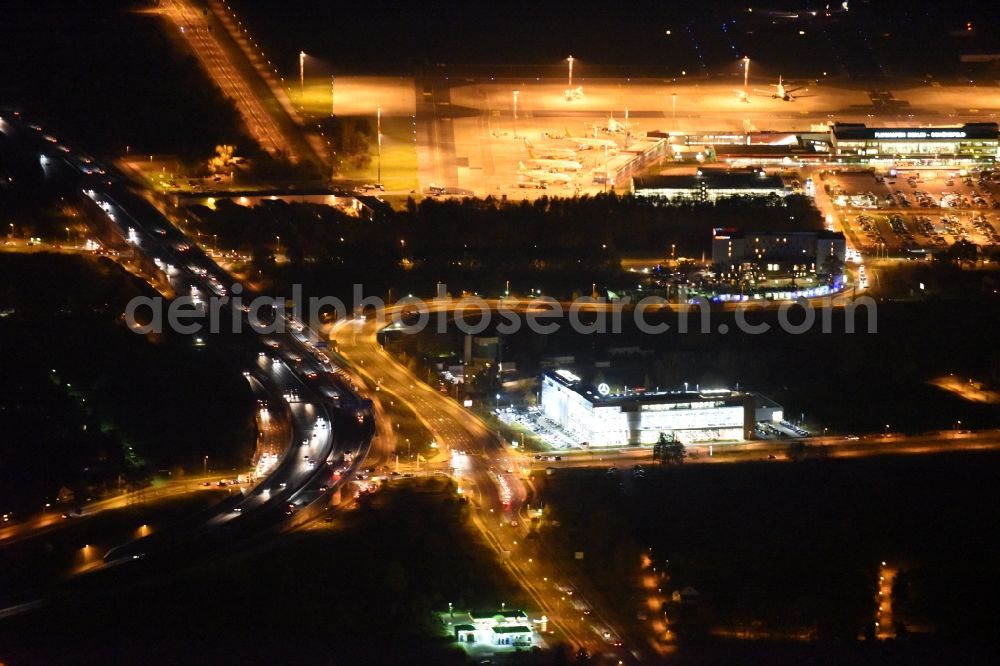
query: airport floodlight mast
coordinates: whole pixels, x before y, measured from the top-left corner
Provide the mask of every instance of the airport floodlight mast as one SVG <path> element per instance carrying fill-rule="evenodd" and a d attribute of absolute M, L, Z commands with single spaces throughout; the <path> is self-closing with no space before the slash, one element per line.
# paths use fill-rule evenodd
<path fill-rule="evenodd" d="M 568 86 L 565 92 L 565 99 L 568 101 L 572 101 L 578 99 L 582 99 L 583 95 L 582 86 L 573 87 L 573 66 L 575 59 L 571 54 L 567 59 L 568 65 Z"/>
<path fill-rule="evenodd" d="M 520 92 L 521 91 L 517 90 L 512 91 L 513 97 L 513 127 L 514 139 L 518 138 L 517 124 L 517 120 L 518 98 Z"/>
<path fill-rule="evenodd" d="M 604 163 L 605 169 L 604 178 L 604 182 L 603 186 L 605 195 L 607 193 L 609 176 L 609 153 L 608 144 L 604 143 Z"/>
<path fill-rule="evenodd" d="M 744 89 L 746 89 L 748 85 L 748 76 L 749 72 L 750 60 L 748 56 L 743 57 L 744 73 Z"/>
<path fill-rule="evenodd" d="M 377 154 L 378 158 L 377 173 L 377 182 L 381 184 L 381 150 L 382 144 L 381 121 L 381 107 L 380 104 L 377 108 L 377 147 L 378 151 Z"/>
<path fill-rule="evenodd" d="M 335 76 L 331 74 L 331 117 L 335 117 Z"/>
<path fill-rule="evenodd" d="M 304 103 L 304 67 L 305 59 L 306 55 L 304 51 L 300 51 L 299 55 L 300 75 L 300 95 Z"/>

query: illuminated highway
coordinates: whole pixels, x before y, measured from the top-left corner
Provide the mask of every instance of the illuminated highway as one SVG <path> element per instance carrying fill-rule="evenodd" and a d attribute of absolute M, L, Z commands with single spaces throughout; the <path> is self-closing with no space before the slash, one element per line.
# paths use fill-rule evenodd
<path fill-rule="evenodd" d="M 936 434 L 906 435 L 891 433 L 887 436 L 871 435 L 864 437 L 813 437 L 806 439 L 812 451 L 828 458 L 853 458 L 888 455 L 920 455 L 944 453 L 993 451 L 1000 450 L 1000 430 L 974 432 L 960 431 L 945 431 Z M 685 464 L 720 464 L 759 461 L 782 462 L 788 460 L 786 455 L 790 442 L 795 440 L 784 439 L 722 444 L 689 446 Z M 559 451 L 560 460 L 536 459 L 528 453 L 522 456 L 521 464 L 535 470 L 570 468 L 604 468 L 621 465 L 648 464 L 653 462 L 651 448 L 622 448 L 587 451 Z"/>
<path fill-rule="evenodd" d="M 250 343 L 260 350 L 254 362 L 243 373 L 249 382 L 286 403 L 281 409 L 291 425 L 270 434 L 288 438 L 283 455 L 269 474 L 257 484 L 222 502 L 198 524 L 168 533 L 156 533 L 112 550 L 104 557 L 108 563 L 119 563 L 183 548 L 204 552 L 209 544 L 294 525 L 326 509 L 330 498 L 351 477 L 351 473 L 335 476 L 332 469 L 350 453 L 355 467 L 364 459 L 372 435 L 369 409 L 350 384 L 337 374 L 329 358 L 310 341 L 304 327 L 280 311 L 273 313 L 278 331 L 263 336 L 253 329 L 248 318 L 249 308 L 230 314 L 223 303 L 225 313 L 240 320 Z M 204 303 L 213 295 L 220 297 L 246 290 L 177 229 L 166 216 L 142 196 L 131 190 L 110 167 L 96 171 L 94 162 L 69 150 L 60 152 L 42 139 L 42 133 L 19 118 L 6 124 L 6 133 L 38 148 L 45 176 L 81 188 L 85 207 L 91 215 L 116 227 L 121 237 L 155 265 L 172 292 L 189 298 L 195 304 Z"/>
<path fill-rule="evenodd" d="M 143 490 L 139 493 L 126 493 L 86 504 L 79 514 L 73 513 L 71 518 L 66 518 L 61 510 L 53 509 L 0 528 L 0 546 L 7 546 L 27 539 L 34 538 L 73 522 L 84 519 L 105 511 L 126 508 L 139 496 L 143 504 L 195 492 L 219 488 L 211 484 L 219 480 L 220 474 L 211 474 L 188 477 L 164 482 Z"/>
<path fill-rule="evenodd" d="M 631 659 L 628 653 L 615 647 L 592 629 L 593 620 L 583 620 L 556 585 L 580 588 L 551 568 L 544 557 L 528 559 L 518 554 L 517 546 L 523 543 L 529 532 L 528 521 L 522 518 L 529 492 L 522 477 L 519 457 L 473 414 L 453 400 L 422 382 L 387 353 L 378 342 L 380 323 L 400 314 L 404 306 L 389 307 L 368 319 L 359 317 L 341 320 L 333 326 L 330 336 L 338 350 L 371 385 L 379 385 L 380 389 L 375 395 L 379 400 L 397 399 L 413 410 L 431 433 L 447 461 L 432 466 L 437 469 L 444 468 L 479 510 L 472 512 L 473 520 L 484 539 L 502 558 L 513 578 L 532 596 L 539 608 L 575 647 L 584 647 L 592 654 L 613 651 L 623 659 Z M 579 593 L 575 601 L 583 602 Z M 614 634 L 622 635 L 612 627 Z"/>

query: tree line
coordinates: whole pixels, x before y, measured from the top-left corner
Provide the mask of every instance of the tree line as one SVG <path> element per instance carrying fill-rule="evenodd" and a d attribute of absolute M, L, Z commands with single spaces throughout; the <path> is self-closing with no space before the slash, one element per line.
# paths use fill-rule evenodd
<path fill-rule="evenodd" d="M 381 290 L 406 285 L 408 289 L 431 291 L 436 281 L 471 290 L 496 291 L 508 281 L 521 293 L 544 287 L 549 294 L 589 293 L 592 283 L 620 288 L 636 281 L 620 268 L 621 257 L 667 258 L 671 255 L 699 257 L 709 252 L 712 227 L 778 231 L 823 228 L 820 216 L 807 198 L 733 198 L 710 202 L 687 202 L 667 205 L 642 198 L 611 193 L 569 199 L 544 197 L 533 201 L 511 202 L 493 198 L 479 199 L 407 201 L 406 209 L 364 220 L 329 206 L 269 201 L 252 208 L 221 201 L 214 210 L 198 206 L 190 210 L 202 235 L 218 235 L 219 246 L 253 255 L 255 269 L 280 282 L 309 281 L 333 294 L 339 285 L 362 281 Z M 273 258 L 278 251 L 289 262 L 276 268 Z"/>

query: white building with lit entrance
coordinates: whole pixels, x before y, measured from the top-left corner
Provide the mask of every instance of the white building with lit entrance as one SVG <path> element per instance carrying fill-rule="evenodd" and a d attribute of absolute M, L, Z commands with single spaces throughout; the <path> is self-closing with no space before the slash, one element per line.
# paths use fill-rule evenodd
<path fill-rule="evenodd" d="M 521 610 L 492 610 L 488 611 L 469 611 L 468 622 L 454 625 L 453 629 L 456 640 L 462 643 L 471 643 L 497 646 L 528 647 L 534 645 L 534 631 L 526 613 Z"/>
<path fill-rule="evenodd" d="M 595 388 L 567 369 L 544 372 L 541 382 L 541 409 L 545 416 L 581 442 L 594 446 L 652 445 L 664 433 L 686 444 L 719 441 L 740 441 L 752 438 L 757 421 L 778 422 L 783 418 L 781 406 L 758 394 L 722 389 L 701 389 L 674 391 L 628 391 L 613 393 L 605 383 Z"/>

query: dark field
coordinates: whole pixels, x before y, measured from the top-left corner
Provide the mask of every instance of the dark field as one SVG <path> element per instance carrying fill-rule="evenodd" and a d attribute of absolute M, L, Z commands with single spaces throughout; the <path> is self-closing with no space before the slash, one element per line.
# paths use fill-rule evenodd
<path fill-rule="evenodd" d="M 693 586 L 702 595 L 694 607 L 668 607 L 682 646 L 719 642 L 712 632 L 721 629 L 746 632 L 747 636 L 808 634 L 825 646 L 869 634 L 875 618 L 875 593 L 881 560 L 899 567 L 903 581 L 893 592 L 899 648 L 917 655 L 925 644 L 930 654 L 957 644 L 986 646 L 992 639 L 998 618 L 995 600 L 1000 588 L 995 562 L 1000 554 L 1000 537 L 994 527 L 993 510 L 1000 498 L 995 482 L 1000 466 L 1000 455 L 990 453 L 840 460 L 710 465 L 651 470 L 645 478 L 634 478 L 628 469 L 621 472 L 563 470 L 541 480 L 542 496 L 562 525 L 549 531 L 550 537 L 619 610 L 623 618 L 633 617 L 641 597 L 635 585 L 639 552 L 651 548 L 655 562 L 669 573 L 669 590 Z M 571 559 L 573 550 L 587 551 L 582 566 Z M 913 627 L 922 627 L 930 635 L 907 636 Z M 869 658 L 883 648 L 869 648 Z"/>
<path fill-rule="evenodd" d="M 35 512 L 64 486 L 75 492 L 79 501 L 123 482 L 138 481 L 161 469 L 183 468 L 200 472 L 204 455 L 210 455 L 215 470 L 248 464 L 256 436 L 251 393 L 231 352 L 222 345 L 194 348 L 185 336 L 167 337 L 154 341 L 128 331 L 118 320 L 128 299 L 150 290 L 110 261 L 60 255 L 0 255 L 0 261 L 0 309 L 9 311 L 0 321 L 0 348 L 4 356 L 4 381 L 0 386 L 0 505 L 2 511 Z"/>
<path fill-rule="evenodd" d="M 167 153 L 189 161 L 209 156 L 218 143 L 232 143 L 249 152 L 256 148 L 246 134 L 234 105 L 212 86 L 194 56 L 181 52 L 166 34 L 161 18 L 147 11 L 157 4 L 146 0 L 107 0 L 100 2 L 65 2 L 61 0 L 13 0 L 4 3 L 0 34 L 9 56 L 0 61 L 0 108 L 9 106 L 24 110 L 70 146 L 79 146 L 100 155 L 123 156 L 128 145 L 130 154 Z"/>
<path fill-rule="evenodd" d="M 955 76 L 959 71 L 957 54 L 973 40 L 988 50 L 996 35 L 987 27 L 996 24 L 998 8 L 973 0 L 945 3 L 922 0 L 851 0 L 849 13 L 824 14 L 827 7 L 838 10 L 840 3 L 817 0 L 777 0 L 761 5 L 726 0 L 692 3 L 678 0 L 659 2 L 645 0 L 616 5 L 605 3 L 538 3 L 510 0 L 482 5 L 441 1 L 418 3 L 373 2 L 359 8 L 307 0 L 276 3 L 265 0 L 231 0 L 230 4 L 247 22 L 272 60 L 285 72 L 296 72 L 299 49 L 324 62 L 310 62 L 341 74 L 364 73 L 401 74 L 417 71 L 459 72 L 443 66 L 476 65 L 479 75 L 565 77 L 565 58 L 571 53 L 578 59 L 577 74 L 584 84 L 587 76 L 660 76 L 740 76 L 737 61 L 746 54 L 755 60 L 754 75 L 814 77 L 843 75 L 862 80 L 890 76 Z M 981 28 L 970 37 L 961 33 L 970 19 Z"/>

